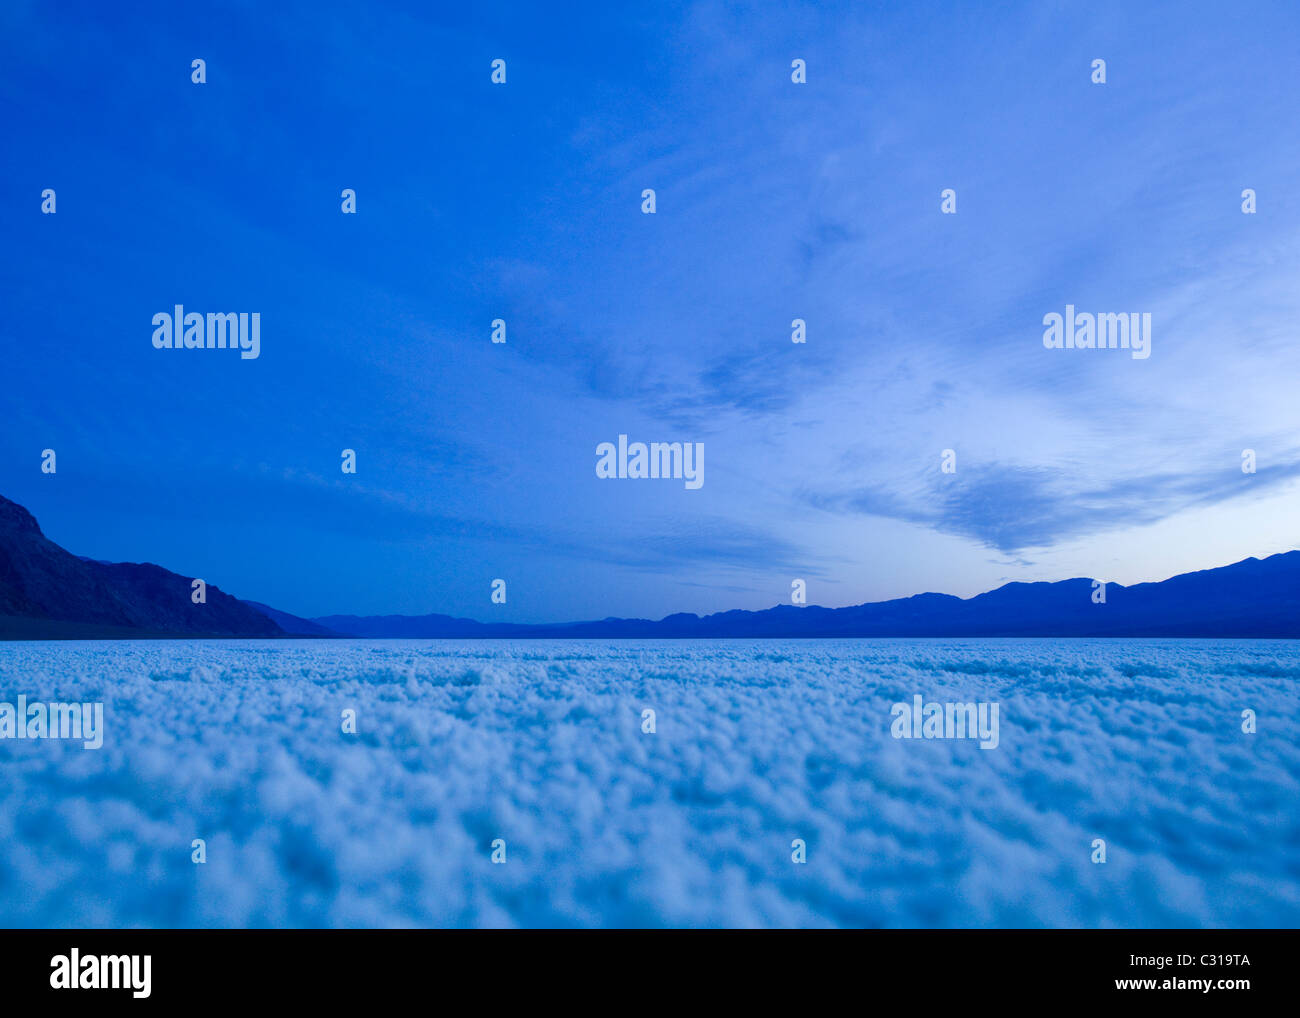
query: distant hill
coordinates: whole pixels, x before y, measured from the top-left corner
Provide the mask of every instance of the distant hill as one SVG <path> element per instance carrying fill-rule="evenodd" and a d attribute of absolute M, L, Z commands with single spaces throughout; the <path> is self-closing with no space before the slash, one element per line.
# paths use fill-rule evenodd
<path fill-rule="evenodd" d="M 204 605 L 191 603 L 192 577 L 183 577 L 153 564 L 103 563 L 73 555 L 44 537 L 35 518 L 23 507 L 0 496 L 0 639 L 93 639 L 123 637 L 274 637 L 287 635 L 271 618 L 209 584 Z"/>
<path fill-rule="evenodd" d="M 312 620 L 335 631 L 358 637 L 481 638 L 966 637 L 1217 637 L 1300 638 L 1300 550 L 1262 559 L 1250 558 L 1231 565 L 1177 576 L 1166 580 L 1129 586 L 1106 584 L 1106 604 L 1093 604 L 1091 579 L 1078 578 L 1055 582 L 1011 583 L 968 599 L 935 593 L 841 608 L 783 605 L 760 611 L 727 611 L 706 616 L 679 613 L 658 621 L 612 618 L 596 621 L 543 625 L 480 623 L 444 615 L 367 617 L 331 616 Z"/>
<path fill-rule="evenodd" d="M 488 624 L 441 614 L 431 614 L 420 616 L 406 616 L 398 615 L 376 616 L 336 615 L 315 618 L 310 621 L 341 635 L 372 638 L 422 638 L 432 635 L 442 638 L 475 638 L 498 635 L 504 636 L 519 635 L 518 630 L 546 629 L 551 627 Z"/>
<path fill-rule="evenodd" d="M 337 638 L 346 634 L 334 631 L 316 622 L 295 616 L 259 602 L 246 600 L 242 602 L 272 620 L 286 633 L 297 636 L 306 636 L 330 638 Z"/>
<path fill-rule="evenodd" d="M 968 599 L 935 593 L 841 608 L 783 605 L 760 611 L 731 610 L 705 616 L 678 613 L 659 620 L 607 618 L 603 620 L 542 625 L 487 623 L 444 615 L 366 617 L 341 614 L 305 620 L 257 602 L 241 601 L 208 584 L 206 605 L 191 603 L 191 579 L 151 564 L 105 563 L 75 556 L 47 539 L 28 510 L 0 496 L 0 639 L 94 639 L 156 637 L 327 637 L 464 639 L 495 638 L 1019 637 L 1203 637 L 1300 638 L 1300 550 L 1128 587 L 1108 583 L 1105 604 L 1092 603 L 1092 580 L 1079 578 L 1049 583 L 1011 583 Z"/>

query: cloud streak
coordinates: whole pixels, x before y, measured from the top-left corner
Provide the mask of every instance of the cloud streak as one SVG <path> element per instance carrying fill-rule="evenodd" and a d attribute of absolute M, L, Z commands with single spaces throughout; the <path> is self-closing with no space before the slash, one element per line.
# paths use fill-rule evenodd
<path fill-rule="evenodd" d="M 1254 476 L 1226 470 L 1162 474 L 1089 485 L 1080 484 L 1075 474 L 1061 469 L 1001 463 L 966 465 L 953 475 L 938 473 L 909 493 L 879 485 L 832 493 L 807 493 L 807 501 L 816 508 L 835 513 L 883 517 L 923 526 L 939 532 L 969 538 L 1009 556 L 1033 548 L 1049 547 L 1070 539 L 1157 522 L 1182 511 L 1247 496 L 1262 494 L 1300 476 L 1300 459 L 1260 469 Z"/>

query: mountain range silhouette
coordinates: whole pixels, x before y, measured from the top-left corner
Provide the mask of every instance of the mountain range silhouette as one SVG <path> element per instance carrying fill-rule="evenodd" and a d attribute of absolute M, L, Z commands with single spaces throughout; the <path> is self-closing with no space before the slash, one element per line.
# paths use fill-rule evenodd
<path fill-rule="evenodd" d="M 85 639 L 183 637 L 531 638 L 988 637 L 1145 637 L 1300 638 L 1300 550 L 1134 585 L 1105 584 L 1105 603 L 1093 603 L 1094 582 L 1086 578 L 1034 583 L 1015 582 L 967 599 L 935 593 L 839 608 L 785 605 L 757 611 L 731 610 L 704 616 L 682 613 L 657 620 L 615 618 L 556 624 L 485 623 L 441 614 L 372 616 L 338 615 L 304 619 L 254 601 L 240 600 L 208 584 L 206 604 L 191 602 L 192 579 L 151 564 L 105 563 L 76 556 L 45 538 L 31 512 L 0 495 L 0 639 Z"/>

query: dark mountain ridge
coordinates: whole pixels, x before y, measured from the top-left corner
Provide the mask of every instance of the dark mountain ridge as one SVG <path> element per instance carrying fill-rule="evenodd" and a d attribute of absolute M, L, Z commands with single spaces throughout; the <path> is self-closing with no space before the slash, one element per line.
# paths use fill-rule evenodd
<path fill-rule="evenodd" d="M 0 637 L 14 639 L 204 636 L 274 637 L 286 634 L 272 619 L 208 583 L 205 604 L 192 604 L 192 577 L 184 577 L 150 563 L 105 563 L 75 556 L 46 538 L 34 517 L 27 510 L 0 495 Z"/>
<path fill-rule="evenodd" d="M 328 616 L 312 620 L 334 631 L 357 637 L 453 638 L 972 637 L 1219 637 L 1300 638 L 1300 550 L 1131 586 L 1107 583 L 1105 604 L 1093 603 L 1093 580 L 1083 578 L 1035 583 L 1014 582 L 968 599 L 934 593 L 840 608 L 782 605 L 760 611 L 730 610 L 706 616 L 682 613 L 657 620 L 607 618 L 599 621 L 538 625 L 483 623 L 443 615 L 362 617 Z"/>
<path fill-rule="evenodd" d="M 1011 583 L 967 599 L 934 593 L 840 608 L 782 605 L 759 611 L 733 610 L 702 616 L 681 612 L 658 620 L 609 618 L 596 621 L 549 624 L 484 623 L 445 615 L 362 617 L 342 614 L 305 620 L 257 602 L 239 600 L 208 584 L 206 605 L 191 603 L 191 579 L 152 564 L 108 563 L 75 556 L 47 539 L 29 511 L 0 495 L 0 639 L 188 637 L 331 637 L 448 639 L 509 638 L 1002 637 L 1149 637 L 1300 638 L 1300 550 L 1130 586 L 1107 583 L 1105 604 L 1093 603 L 1093 580 L 1078 578 L 1055 582 Z"/>

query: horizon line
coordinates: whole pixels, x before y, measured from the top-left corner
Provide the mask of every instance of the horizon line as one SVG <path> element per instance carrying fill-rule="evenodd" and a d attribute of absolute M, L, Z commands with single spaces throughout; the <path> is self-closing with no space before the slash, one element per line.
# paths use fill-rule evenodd
<path fill-rule="evenodd" d="M 835 606 L 811 603 L 801 604 L 778 602 L 762 609 L 726 608 L 704 614 L 686 611 L 670 612 L 658 618 L 612 615 L 597 619 L 591 618 L 554 622 L 492 621 L 435 611 L 413 614 L 397 613 L 360 614 L 339 612 L 313 616 L 293 616 L 305 621 L 319 623 L 327 619 L 425 619 L 435 617 L 487 626 L 506 626 L 548 628 L 596 624 L 608 622 L 642 622 L 658 624 L 677 617 L 688 617 L 702 620 L 733 613 L 756 614 L 786 608 L 801 611 L 814 608 L 829 611 L 888 604 L 929 596 L 951 598 L 957 601 L 968 602 L 1011 586 L 1051 586 L 1079 581 L 1087 583 L 1097 582 L 1097 577 L 1076 576 L 1055 580 L 1012 580 L 966 597 L 932 590 L 875 601 L 856 602 Z M 1156 580 L 1146 580 L 1129 585 L 1114 581 L 1101 581 L 1108 587 L 1131 590 L 1144 586 L 1161 584 L 1170 580 L 1233 567 L 1251 561 L 1260 562 L 1300 552 L 1300 547 L 1263 556 L 1252 555 L 1230 562 L 1172 574 Z M 240 598 L 248 603 L 258 604 L 280 611 L 264 602 Z"/>

